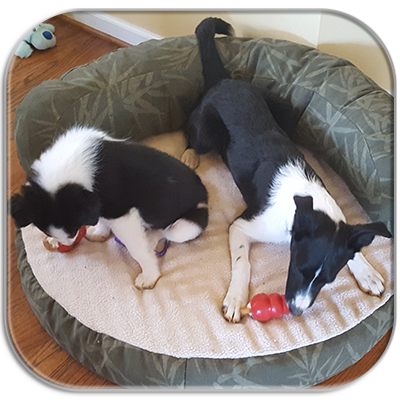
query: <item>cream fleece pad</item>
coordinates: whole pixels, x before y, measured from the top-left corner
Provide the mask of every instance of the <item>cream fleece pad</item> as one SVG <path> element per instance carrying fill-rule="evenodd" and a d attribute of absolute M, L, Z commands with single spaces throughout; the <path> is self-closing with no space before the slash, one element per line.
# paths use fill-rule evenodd
<path fill-rule="evenodd" d="M 153 290 L 139 291 L 132 284 L 140 269 L 139 265 L 131 258 L 126 249 L 111 239 L 105 243 L 95 243 L 84 240 L 70 253 L 61 254 L 48 252 L 42 244 L 43 234 L 31 225 L 22 230 L 28 261 L 36 278 L 46 293 L 61 305 L 71 315 L 88 328 L 149 351 L 184 358 L 235 358 L 270 355 L 314 344 L 339 335 L 352 328 L 384 304 L 393 293 L 392 240 L 377 237 L 371 245 L 363 250 L 364 255 L 385 279 L 385 292 L 381 298 L 370 296 L 360 291 L 354 279 L 345 266 L 333 283 L 324 287 L 313 306 L 300 317 L 288 315 L 262 324 L 246 316 L 239 324 L 228 323 L 222 316 L 221 308 L 230 280 L 230 261 L 228 239 L 228 226 L 243 211 L 245 206 L 229 172 L 217 155 L 207 155 L 202 157 L 197 171 L 209 193 L 210 219 L 208 228 L 200 237 L 190 243 L 172 244 L 160 262 L 162 276 Z M 259 292 L 284 294 L 289 258 L 289 245 L 252 244 L 250 258 L 252 268 L 250 296 Z M 328 189 L 344 212 L 349 223 L 363 223 L 368 221 L 367 216 L 341 179 L 324 163 L 320 163 L 310 154 L 304 151 L 308 161 L 324 181 Z M 182 137 L 176 134 L 157 138 L 157 146 L 178 157 L 183 151 Z"/>

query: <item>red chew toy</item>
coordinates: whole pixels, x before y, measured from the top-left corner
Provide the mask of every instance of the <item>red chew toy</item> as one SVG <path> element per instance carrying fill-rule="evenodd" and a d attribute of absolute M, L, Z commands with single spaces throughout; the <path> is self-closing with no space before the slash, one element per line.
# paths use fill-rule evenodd
<path fill-rule="evenodd" d="M 281 317 L 282 315 L 290 313 L 285 301 L 285 296 L 275 293 L 268 295 L 261 293 L 254 296 L 250 303 L 250 308 L 241 309 L 242 314 L 249 314 L 258 321 L 265 322 L 271 319 L 276 319 Z"/>
<path fill-rule="evenodd" d="M 86 234 L 86 227 L 84 226 L 82 226 L 79 230 L 76 238 L 74 244 L 70 246 L 66 246 L 60 243 L 59 242 L 58 252 L 65 253 L 63 252 L 67 252 L 73 249 L 82 239 Z"/>
<path fill-rule="evenodd" d="M 82 239 L 86 234 L 86 227 L 82 226 L 79 230 L 76 238 L 73 245 L 69 246 L 66 246 L 60 243 L 56 243 L 56 245 L 55 245 L 48 240 L 52 238 L 47 238 L 43 240 L 43 243 L 46 249 L 52 252 L 58 252 L 56 251 L 63 253 L 71 251 Z"/>

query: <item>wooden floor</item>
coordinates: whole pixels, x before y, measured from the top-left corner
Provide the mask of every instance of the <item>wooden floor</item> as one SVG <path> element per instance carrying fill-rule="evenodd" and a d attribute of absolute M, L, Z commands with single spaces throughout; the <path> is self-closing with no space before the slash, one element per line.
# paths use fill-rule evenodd
<path fill-rule="evenodd" d="M 17 105 L 30 90 L 45 80 L 58 78 L 69 69 L 92 61 L 120 47 L 128 47 L 128 45 L 84 26 L 63 16 L 58 16 L 47 21 L 56 27 L 57 46 L 46 51 L 36 51 L 27 59 L 20 59 L 14 56 L 10 65 L 7 83 L 7 159 L 8 163 L 7 190 L 7 198 L 19 191 L 20 186 L 25 183 L 25 175 L 18 162 L 13 135 L 14 112 Z M 64 387 L 86 389 L 120 389 L 118 386 L 87 370 L 63 351 L 52 339 L 41 326 L 32 311 L 23 292 L 17 267 L 17 257 L 14 242 L 15 225 L 9 216 L 7 223 L 7 319 L 9 332 L 16 350 L 25 364 L 38 375 L 53 383 Z M 350 382 L 361 376 L 375 364 L 385 349 L 391 334 L 391 330 L 364 358 L 346 370 L 314 388 L 330 388 Z"/>

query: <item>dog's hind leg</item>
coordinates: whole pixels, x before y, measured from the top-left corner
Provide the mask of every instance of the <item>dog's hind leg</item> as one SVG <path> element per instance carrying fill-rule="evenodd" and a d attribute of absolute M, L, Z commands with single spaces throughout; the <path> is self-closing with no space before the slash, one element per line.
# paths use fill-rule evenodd
<path fill-rule="evenodd" d="M 164 237 L 168 240 L 173 242 L 182 243 L 194 239 L 199 236 L 203 229 L 197 224 L 191 221 L 184 219 L 178 219 L 176 222 L 164 230 Z"/>
<path fill-rule="evenodd" d="M 241 317 L 240 309 L 246 306 L 248 301 L 249 291 L 250 274 L 251 266 L 249 260 L 249 253 L 252 240 L 245 232 L 241 226 L 240 227 L 242 219 L 238 218 L 230 227 L 229 232 L 229 240 L 231 256 L 232 272 L 229 289 L 223 303 L 223 308 L 224 316 L 228 321 L 236 323 L 240 321 Z"/>
<path fill-rule="evenodd" d="M 196 208 L 189 211 L 182 217 L 166 228 L 163 232 L 164 237 L 168 240 L 174 242 L 181 243 L 192 240 L 199 236 L 207 226 L 208 222 L 208 207 L 207 203 L 199 203 Z"/>
<path fill-rule="evenodd" d="M 184 129 L 185 136 L 188 144 L 188 147 L 181 157 L 181 161 L 190 167 L 199 163 L 199 159 L 193 156 L 205 154 L 211 152 L 215 152 L 222 155 L 225 154 L 227 146 L 229 142 L 229 134 L 228 130 L 214 106 L 212 100 L 208 103 L 206 103 L 196 109 L 192 114 L 187 124 Z"/>
<path fill-rule="evenodd" d="M 187 148 L 181 157 L 181 162 L 182 162 L 193 170 L 195 170 L 198 166 L 200 162 L 200 156 L 196 154 L 195 150 L 191 148 Z"/>

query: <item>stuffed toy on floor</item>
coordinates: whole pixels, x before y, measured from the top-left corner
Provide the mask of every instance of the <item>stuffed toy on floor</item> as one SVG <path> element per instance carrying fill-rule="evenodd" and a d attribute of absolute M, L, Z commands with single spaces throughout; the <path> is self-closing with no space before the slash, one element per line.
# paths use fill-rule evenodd
<path fill-rule="evenodd" d="M 56 44 L 56 39 L 54 35 L 55 27 L 50 24 L 41 23 L 30 31 L 16 49 L 15 54 L 16 55 L 21 58 L 28 58 L 32 53 L 34 49 L 41 50 L 45 50 L 54 47 Z"/>

